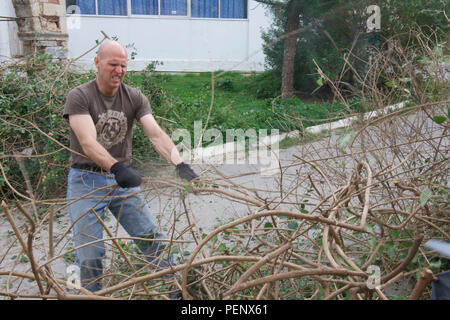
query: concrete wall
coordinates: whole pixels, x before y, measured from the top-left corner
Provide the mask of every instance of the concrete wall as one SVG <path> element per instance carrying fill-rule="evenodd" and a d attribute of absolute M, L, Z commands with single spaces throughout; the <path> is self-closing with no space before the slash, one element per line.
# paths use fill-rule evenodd
<path fill-rule="evenodd" d="M 270 21 L 263 6 L 254 1 L 249 0 L 248 11 L 248 19 L 243 20 L 227 19 L 201 19 L 182 17 L 148 16 L 130 16 L 124 17 L 112 16 L 67 16 L 67 31 L 69 36 L 68 47 L 69 59 L 78 57 L 94 46 L 97 40 L 103 39 L 102 30 L 110 36 L 117 36 L 122 44 L 134 44 L 137 54 L 136 59 L 130 62 L 130 70 L 138 70 L 144 68 L 150 62 L 156 60 L 164 63 L 156 69 L 162 71 L 187 72 L 196 72 L 222 70 L 250 72 L 254 71 L 258 72 L 264 70 L 264 56 L 262 49 L 261 28 L 268 29 Z M 78 60 L 77 64 L 84 68 L 94 68 L 93 59 L 95 55 L 94 51 Z"/>

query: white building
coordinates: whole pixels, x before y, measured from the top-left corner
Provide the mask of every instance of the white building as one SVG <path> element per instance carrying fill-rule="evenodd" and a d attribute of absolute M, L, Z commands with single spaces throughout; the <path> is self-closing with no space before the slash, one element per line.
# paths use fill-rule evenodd
<path fill-rule="evenodd" d="M 14 8 L 10 0 L 0 1 L 0 61 L 6 59 L 13 57 L 22 55 L 23 50 L 22 47 L 21 42 L 18 37 L 18 28 L 16 22 L 10 19 L 16 17 L 15 13 Z"/>
<path fill-rule="evenodd" d="M 175 72 L 197 72 L 222 70 L 248 72 L 259 72 L 264 70 L 263 42 L 261 38 L 261 31 L 269 28 L 270 20 L 265 6 L 252 0 L 59 0 L 61 7 L 66 9 L 66 28 L 68 36 L 68 58 L 77 58 L 95 45 L 96 41 L 104 39 L 101 31 L 112 37 L 116 37 L 124 45 L 130 45 L 137 54 L 134 60 L 130 61 L 130 69 L 135 70 L 144 69 L 152 60 L 164 63 L 156 70 Z M 14 28 L 15 22 L 0 22 L 0 55 L 11 57 L 20 53 Z M 14 9 L 10 0 L 1 0 L 0 5 L 0 16 L 14 17 Z M 95 50 L 77 60 L 77 64 L 85 68 L 93 68 Z"/>

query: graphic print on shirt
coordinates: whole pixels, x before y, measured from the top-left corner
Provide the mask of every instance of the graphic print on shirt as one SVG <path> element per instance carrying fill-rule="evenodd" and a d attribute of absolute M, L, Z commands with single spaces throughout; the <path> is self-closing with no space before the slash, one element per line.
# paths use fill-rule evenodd
<path fill-rule="evenodd" d="M 98 121 L 96 125 L 97 133 L 97 139 L 100 144 L 107 149 L 110 149 L 113 145 L 119 144 L 123 142 L 126 135 L 127 129 L 127 120 L 125 114 L 122 112 L 110 110 L 107 110 L 107 112 L 100 114 Z"/>

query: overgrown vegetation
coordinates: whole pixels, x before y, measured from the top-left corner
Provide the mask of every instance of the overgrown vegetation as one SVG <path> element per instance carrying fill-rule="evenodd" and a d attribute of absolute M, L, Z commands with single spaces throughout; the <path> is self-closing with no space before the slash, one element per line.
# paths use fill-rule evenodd
<path fill-rule="evenodd" d="M 4 175 L 0 175 L 0 189 L 4 197 L 9 197 L 8 192 L 15 189 L 20 193 L 29 196 L 30 188 L 23 183 L 24 173 L 14 155 L 28 156 L 24 163 L 29 184 L 33 186 L 33 194 L 44 198 L 59 193 L 65 189 L 65 180 L 69 155 L 69 130 L 67 121 L 62 118 L 62 112 L 67 94 L 72 88 L 95 78 L 95 72 L 86 73 L 78 72 L 71 67 L 53 61 L 49 56 L 39 54 L 25 60 L 1 67 L 3 79 L 0 86 L 0 119 L 2 147 L 0 153 L 0 161 Z M 216 81 L 213 105 L 207 128 L 215 128 L 221 131 L 224 136 L 227 129 L 276 129 L 286 131 L 322 123 L 349 113 L 342 104 L 330 102 L 305 103 L 298 99 L 281 99 L 276 97 L 277 91 L 266 74 L 243 75 L 229 72 L 224 74 Z M 129 72 L 124 82 L 138 88 L 149 98 L 155 116 L 169 134 L 177 128 L 186 128 L 194 137 L 194 121 L 200 121 L 205 125 L 211 104 L 212 81 L 210 73 L 178 75 L 162 74 L 154 71 L 159 63 L 153 62 L 142 72 Z M 146 159 L 157 156 L 140 127 L 136 125 L 134 135 L 134 159 Z M 357 100 L 352 106 L 356 111 L 359 107 Z"/>
<path fill-rule="evenodd" d="M 104 289 L 94 294 L 78 288 L 77 295 L 90 294 L 89 299 L 158 299 L 167 295 L 176 281 L 166 277 L 173 273 L 185 298 L 212 299 L 406 299 L 423 269 L 428 268 L 437 273 L 448 269 L 448 261 L 438 254 L 423 248 L 422 244 L 429 239 L 449 240 L 448 135 L 449 118 L 448 69 L 444 63 L 448 57 L 438 38 L 414 29 L 409 34 L 410 40 L 404 45 L 401 39 L 391 38 L 385 47 L 371 53 L 373 60 L 361 81 L 361 88 L 351 100 L 342 89 L 343 78 L 333 79 L 322 69 L 318 75 L 329 87 L 336 101 L 317 105 L 303 103 L 298 99 L 280 100 L 268 84 L 269 74 L 245 76 L 229 73 L 211 79 L 209 74 L 173 76 L 154 73 L 155 63 L 142 73 L 128 74 L 127 83 L 136 85 L 148 96 L 161 123 L 170 131 L 179 125 L 188 127 L 193 120 L 204 120 L 212 105 L 210 127 L 220 126 L 224 120 L 227 126 L 248 125 L 299 129 L 314 122 L 358 111 L 380 110 L 391 102 L 408 101 L 407 108 L 381 113 L 375 118 L 365 119 L 359 114 L 359 124 L 347 128 L 337 141 L 330 134 L 314 144 L 300 146 L 292 159 L 281 159 L 276 173 L 262 181 L 258 171 L 241 173 L 254 185 L 246 185 L 235 176 L 225 176 L 213 170 L 203 173 L 201 184 L 187 186 L 174 179 L 148 179 L 145 194 L 168 202 L 157 214 L 170 237 L 166 249 L 178 257 L 180 265 L 160 273 L 153 272 L 132 243 L 117 239 L 118 228 L 105 241 L 112 259 L 104 276 Z M 72 298 L 65 279 L 57 278 L 52 272 L 52 263 L 58 258 L 73 263 L 73 249 L 67 239 L 73 225 L 57 230 L 53 228 L 53 219 L 66 209 L 65 199 L 50 196 L 48 187 L 63 186 L 67 167 L 68 124 L 60 117 L 67 89 L 94 78 L 94 74 L 76 74 L 67 67 L 51 63 L 46 56 L 38 56 L 2 69 L 1 102 L 2 111 L 0 118 L 2 128 L 1 171 L 3 199 L 2 210 L 14 231 L 8 235 L 21 244 L 2 251 L 1 262 L 13 255 L 16 263 L 30 263 L 31 273 L 14 273 L 15 264 L 0 275 L 7 280 L 8 287 L 0 290 L 0 294 L 12 298 L 26 296 L 20 291 L 24 277 L 33 280 L 39 287 L 30 297 Z M 209 210 L 207 204 L 217 199 L 240 206 L 239 215 L 216 225 L 213 231 L 204 232 L 198 225 L 192 197 L 202 197 L 202 210 Z M 405 293 L 387 293 L 391 284 L 399 279 L 406 283 Z M 380 270 L 379 286 L 369 287 L 368 283 L 372 277 L 369 266 Z M 142 132 L 136 131 L 137 148 L 144 148 Z M 16 278 L 14 293 L 9 288 L 9 278 Z M 55 177 L 52 184 L 46 179 L 53 169 Z M 430 287 L 423 293 L 423 298 L 430 298 Z M 344 61 L 344 69 L 353 67 L 350 61 Z M 210 101 L 214 89 L 214 105 Z"/>
<path fill-rule="evenodd" d="M 67 171 L 69 136 L 68 124 L 62 117 L 62 110 L 68 90 L 89 80 L 94 74 L 79 74 L 60 64 L 52 62 L 51 58 L 41 53 L 31 58 L 8 65 L 4 64 L 0 68 L 2 80 L 0 86 L 0 137 L 2 144 L 0 152 L 0 161 L 2 173 L 0 177 L 0 189 L 4 198 L 11 196 L 5 191 L 15 189 L 22 194 L 30 196 L 29 184 L 33 186 L 33 192 L 44 197 L 62 189 L 65 184 L 64 176 Z M 27 157 L 24 163 L 26 178 L 24 177 L 18 161 L 21 157 Z M 24 184 L 24 179 L 29 181 Z"/>
<path fill-rule="evenodd" d="M 385 50 L 387 43 L 394 43 L 389 39 L 396 38 L 404 46 L 408 45 L 410 41 L 417 41 L 410 37 L 410 31 L 419 27 L 431 43 L 444 44 L 448 39 L 448 21 L 445 15 L 445 3 L 441 0 L 396 0 L 392 1 L 342 0 L 322 0 L 318 1 L 298 0 L 290 0 L 301 9 L 300 19 L 295 56 L 294 78 L 297 95 L 308 96 L 312 94 L 322 96 L 332 91 L 327 83 L 321 83 L 320 79 L 319 68 L 333 81 L 340 79 L 342 92 L 351 95 L 359 93 L 361 82 L 368 70 L 371 47 L 375 50 Z M 287 7 L 279 5 L 279 1 L 265 0 L 261 3 L 273 3 L 269 7 L 272 13 L 273 21 L 271 28 L 262 35 L 265 43 L 266 63 L 275 79 L 281 84 L 285 40 L 281 37 L 287 33 L 288 15 Z M 381 29 L 368 33 L 366 23 L 371 15 L 366 10 L 371 5 L 378 5 L 381 10 Z M 378 85 L 383 85 L 382 78 Z"/>

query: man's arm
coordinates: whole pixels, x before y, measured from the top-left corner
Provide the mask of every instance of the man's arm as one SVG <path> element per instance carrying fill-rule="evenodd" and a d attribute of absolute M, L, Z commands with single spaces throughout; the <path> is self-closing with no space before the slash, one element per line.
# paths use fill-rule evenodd
<path fill-rule="evenodd" d="M 157 123 L 152 115 L 149 114 L 144 116 L 139 120 L 143 127 L 145 133 L 153 144 L 157 152 L 164 158 L 171 163 L 176 166 L 177 172 L 181 179 L 189 181 L 193 179 L 198 178 L 197 174 L 191 169 L 189 165 L 184 163 L 182 158 L 170 137 L 163 131 Z"/>
<path fill-rule="evenodd" d="M 90 115 L 81 114 L 69 115 L 69 121 L 70 125 L 76 136 L 83 150 L 87 157 L 88 157 L 98 165 L 106 170 L 110 170 L 113 165 L 118 161 L 110 155 L 108 151 L 97 141 L 97 134 L 96 130 L 95 125 Z"/>
<path fill-rule="evenodd" d="M 110 155 L 110 154 L 96 139 L 97 135 L 96 128 L 90 115 L 69 115 L 69 122 L 72 129 L 77 137 L 80 144 L 85 154 L 99 166 L 113 173 L 117 182 L 120 187 L 125 188 L 137 187 L 141 184 L 142 180 L 139 174 L 132 169 L 127 167 Z"/>
<path fill-rule="evenodd" d="M 175 166 L 179 164 L 183 161 L 179 153 L 170 137 L 163 131 L 154 118 L 152 114 L 148 114 L 140 118 L 140 122 L 146 135 L 152 143 L 156 151 L 165 159 L 171 163 Z"/>

